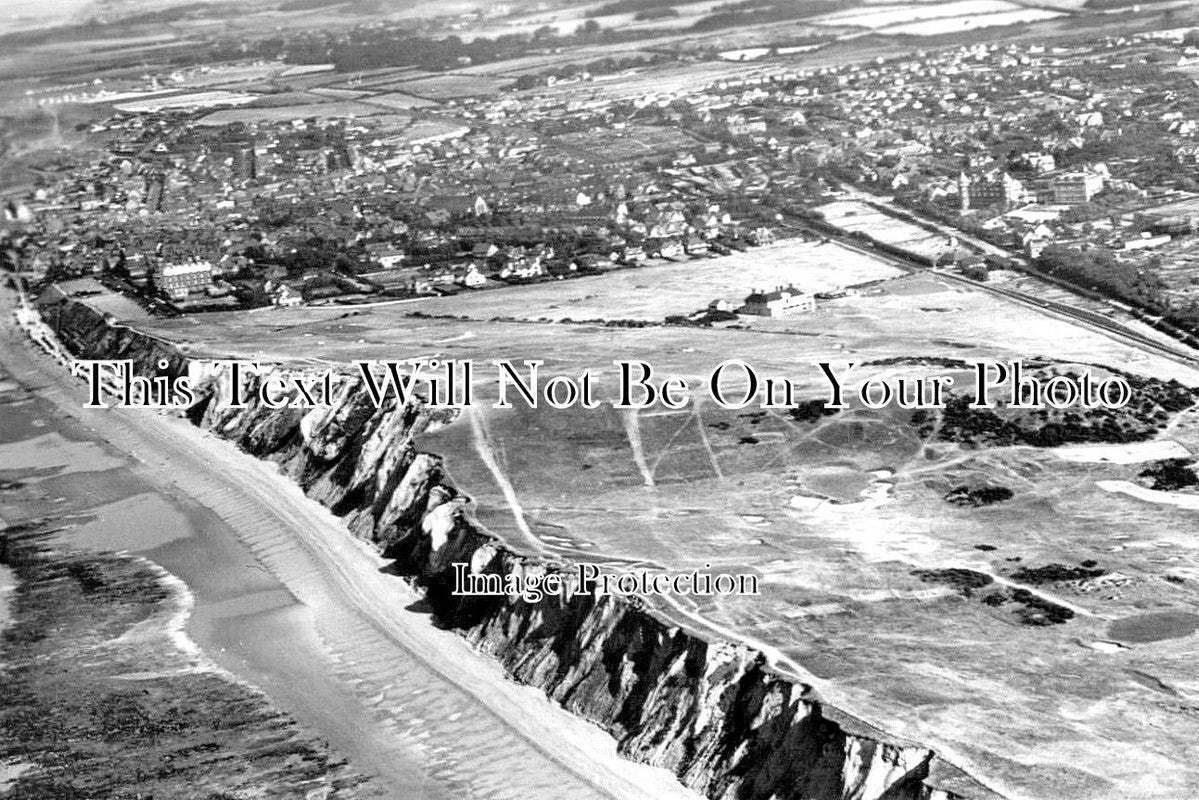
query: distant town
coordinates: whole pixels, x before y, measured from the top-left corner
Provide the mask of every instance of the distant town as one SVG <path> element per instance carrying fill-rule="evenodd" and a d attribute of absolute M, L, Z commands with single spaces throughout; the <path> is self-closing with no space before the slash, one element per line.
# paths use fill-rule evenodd
<path fill-rule="evenodd" d="M 1196 800 L 1195 651 L 1199 611 L 1199 4 L 1186 0 L 258 0 L 11 0 L 0 4 L 0 277 L 0 794 L 23 797 L 520 798 L 527 800 L 915 800 Z M 592 592 L 555 591 L 577 573 Z"/>
<path fill-rule="evenodd" d="M 164 314 L 303 304 L 359 304 L 450 295 L 677 261 L 715 258 L 795 239 L 845 236 L 916 266 L 946 267 L 981 282 L 995 269 L 1030 270 L 1116 300 L 1189 331 L 1198 324 L 1199 104 L 1192 91 L 1199 73 L 1199 34 L 1183 28 L 1055 46 L 1028 44 L 962 46 L 875 63 L 797 70 L 777 55 L 712 82 L 659 87 L 582 72 L 521 82 L 412 76 L 410 68 L 335 72 L 332 65 L 291 66 L 258 60 L 148 74 L 111 89 L 94 85 L 28 95 L 26 105 L 51 116 L 62 103 L 110 101 L 116 110 L 100 122 L 78 126 L 87 144 L 36 168 L 28 193 L 4 200 L 5 257 L 50 281 L 88 276 Z M 746 286 L 742 296 L 716 298 L 689 321 L 712 325 L 741 313 L 772 316 L 810 311 L 817 298 L 803 286 Z M 241 98 L 225 90 L 184 91 L 255 78 L 260 89 Z M 337 92 L 346 102 L 292 107 L 297 95 Z"/>

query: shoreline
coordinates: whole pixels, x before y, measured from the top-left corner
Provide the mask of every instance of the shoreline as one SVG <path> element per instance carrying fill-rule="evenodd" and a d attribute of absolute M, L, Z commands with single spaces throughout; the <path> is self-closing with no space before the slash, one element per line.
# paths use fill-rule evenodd
<path fill-rule="evenodd" d="M 262 691 L 228 672 L 199 650 L 182 630 L 192 604 L 191 592 L 169 573 L 142 556 L 74 549 L 61 536 L 67 516 L 53 514 L 6 528 L 6 561 L 20 580 L 10 636 L 4 640 L 5 671 L 12 688 L 0 704 L 5 723 L 0 742 L 0 790 L 24 797 L 125 794 L 174 796 L 200 785 L 217 794 L 270 792 L 280 798 L 338 797 L 348 799 L 380 797 L 377 785 L 349 766 L 342 756 L 274 704 Z"/>
<path fill-rule="evenodd" d="M 911 792 L 914 780 L 920 784 L 921 797 L 936 800 L 965 797 L 1018 799 L 1024 795 L 1008 786 L 992 786 L 977 777 L 977 766 L 951 748 L 927 745 L 888 730 L 849 711 L 838 700 L 837 690 L 814 676 L 779 649 L 691 613 L 674 602 L 655 609 L 636 597 L 623 602 L 594 607 L 586 622 L 604 626 L 602 633 L 570 627 L 556 635 L 589 641 L 585 646 L 607 647 L 606 637 L 627 634 L 607 626 L 634 627 L 637 636 L 668 636 L 706 653 L 710 669 L 724 675 L 726 664 L 742 675 L 739 691 L 759 692 L 781 692 L 785 698 L 783 710 L 773 709 L 788 721 L 771 735 L 782 737 L 778 744 L 785 747 L 811 747 L 805 740 L 813 734 L 800 719 L 814 719 L 819 729 L 843 742 L 844 752 L 832 757 L 827 750 L 819 758 L 843 759 L 844 791 L 856 791 L 851 784 L 879 785 L 862 797 L 875 798 L 875 790 L 891 792 L 902 782 L 904 791 Z M 537 648 L 552 647 L 551 641 L 525 642 L 510 637 L 510 629 L 524 629 L 530 622 L 519 608 L 501 607 L 495 620 L 480 628 L 452 623 L 471 652 L 491 656 L 502 680 L 515 680 L 538 687 L 532 695 L 543 703 L 547 694 L 561 708 L 574 712 L 569 717 L 591 727 L 593 723 L 621 737 L 621 750 L 630 760 L 620 762 L 627 768 L 643 768 L 645 763 L 670 764 L 688 786 L 703 787 L 734 774 L 732 765 L 708 752 L 709 743 L 698 744 L 706 771 L 678 766 L 679 751 L 715 736 L 748 735 L 740 731 L 713 729 L 655 731 L 664 720 L 644 718 L 645 727 L 628 728 L 624 722 L 609 718 L 619 708 L 589 706 L 590 701 L 609 702 L 600 697 L 576 699 L 568 684 L 579 679 L 560 672 L 556 678 L 542 674 L 538 665 L 547 654 Z M 170 427 L 179 443 L 190 442 L 197 451 L 209 444 L 216 459 L 239 465 L 239 489 L 245 488 L 246 475 L 253 473 L 279 491 L 282 471 L 289 472 L 282 479 L 282 489 L 302 502 L 316 503 L 339 535 L 329 534 L 328 543 L 355 548 L 371 562 L 386 570 L 387 562 L 378 553 L 386 545 L 361 528 L 362 517 L 334 518 L 326 506 L 337 501 L 336 487 L 324 481 L 302 489 L 297 470 L 305 467 L 292 453 L 266 451 L 258 458 L 252 449 L 262 443 L 252 436 L 244 442 L 244 425 L 257 426 L 265 421 L 243 413 L 224 418 L 208 409 L 203 420 L 161 417 L 157 424 Z M 68 340 L 74 341 L 81 355 L 88 355 L 90 347 L 121 347 L 123 351 L 142 334 L 126 325 L 111 331 L 91 331 L 84 322 L 93 312 L 81 303 L 82 316 L 68 332 Z M 347 397 L 347 405 L 331 411 L 316 423 L 306 419 L 301 428 L 306 443 L 313 434 L 322 440 L 321 448 L 334 447 L 321 456 L 327 464 L 338 457 L 347 443 L 329 430 L 314 431 L 310 426 L 346 423 L 345 415 L 354 413 Z M 496 559 L 523 565 L 528 560 L 494 535 L 469 528 L 455 546 L 474 547 L 480 545 Z M 734 685 L 721 685 L 732 676 L 726 675 L 712 687 L 707 679 L 678 690 L 705 695 L 702 701 L 692 695 L 687 701 L 724 705 Z M 440 512 L 453 510 L 447 505 L 418 525 L 405 548 L 414 545 L 421 552 L 420 537 L 431 535 L 443 544 L 446 532 L 439 529 L 452 518 Z M 149 349 L 142 357 L 152 353 L 155 361 L 166 356 L 174 367 L 185 368 L 187 359 L 172 343 L 152 336 L 146 338 Z M 424 604 L 431 588 L 426 579 L 438 582 L 440 577 L 418 573 L 403 572 L 425 591 L 416 593 L 418 603 Z M 391 608 L 397 602 L 395 581 L 380 588 L 381 605 Z M 792 766 L 798 786 L 818 773 L 803 771 L 829 769 L 823 764 L 808 767 Z M 389 512 L 399 495 L 409 496 L 417 487 L 406 483 L 413 477 L 411 469 L 388 506 Z M 598 666 L 588 654 L 583 662 L 570 662 L 569 671 L 591 672 Z M 378 429 L 367 446 L 373 449 L 391 440 L 394 433 Z M 724 726 L 740 726 L 734 708 L 721 708 Z M 711 712 L 701 710 L 696 721 L 669 724 L 704 725 Z M 148 416 L 143 413 L 120 417 L 132 425 Z M 509 631 L 493 641 L 492 623 Z M 279 420 L 268 420 L 265 436 L 278 434 L 270 428 Z M 643 676 L 653 681 L 667 680 L 668 674 Z M 411 553 L 404 553 L 405 570 L 411 570 Z M 675 737 L 663 745 L 655 736 Z M 372 449 L 372 463 L 381 451 Z M 92 333 L 100 338 L 87 344 Z M 810 759 L 813 754 L 803 753 L 799 758 Z M 360 464 L 354 474 L 364 474 Z M 445 605 L 442 597 L 433 605 Z M 437 459 L 422 454 L 419 459 Z M 598 643 L 590 637 L 602 636 Z"/>
<path fill-rule="evenodd" d="M 498 664 L 478 653 L 461 637 L 433 626 L 428 618 L 409 608 L 420 605 L 421 595 L 385 571 L 389 564 L 366 544 L 353 538 L 338 519 L 267 464 L 181 419 L 143 413 L 90 412 L 71 405 L 74 380 L 40 353 L 30 351 L 24 337 L 5 319 L 3 344 L 6 363 L 25 354 L 25 374 L 13 376 L 23 385 L 58 407 L 58 411 L 88 426 L 120 450 L 133 453 L 143 477 L 157 476 L 162 490 L 187 496 L 238 531 L 242 543 L 294 594 L 314 633 L 313 641 L 339 673 L 335 680 L 354 687 L 354 696 L 383 734 L 409 739 L 427 753 L 434 749 L 417 713 L 406 729 L 387 720 L 387 710 L 413 701 L 390 685 L 396 682 L 378 662 L 389 663 L 388 653 L 404 651 L 435 685 L 442 681 L 454 709 L 438 725 L 460 730 L 443 732 L 442 753 L 431 752 L 434 772 L 447 772 L 439 756 L 449 756 L 454 735 L 470 740 L 478 726 L 492 747 L 528 748 L 525 758 L 549 760 L 552 785 L 525 787 L 528 796 L 554 798 L 564 783 L 579 783 L 578 797 L 696 799 L 666 770 L 630 762 L 617 755 L 615 741 L 596 726 L 558 707 L 535 688 L 513 684 Z M 478 754 L 460 753 L 448 772 L 475 771 L 479 797 L 498 795 L 500 776 L 513 771 L 508 764 L 467 764 Z M 258 631 L 263 619 L 280 616 L 278 609 L 239 615 L 243 632 Z M 201 609 L 192 617 L 191 626 L 216 624 Z M 271 687 L 252 681 L 269 694 L 288 688 L 284 680 Z M 471 719 L 479 709 L 486 715 L 481 726 Z M 372 673 L 358 664 L 373 661 Z M 187 483 L 166 476 L 187 475 Z M 374 707 L 367 700 L 382 697 Z"/>

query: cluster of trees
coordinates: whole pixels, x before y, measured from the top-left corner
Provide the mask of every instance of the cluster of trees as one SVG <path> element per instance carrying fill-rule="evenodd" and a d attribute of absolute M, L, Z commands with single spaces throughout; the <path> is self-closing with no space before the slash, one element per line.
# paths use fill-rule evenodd
<path fill-rule="evenodd" d="M 307 33 L 289 36 L 274 36 L 250 42 L 240 39 L 221 40 L 213 44 L 211 58 L 227 60 L 249 57 L 274 59 L 285 56 L 290 63 L 305 64 L 332 63 L 342 72 L 390 67 L 412 66 L 431 71 L 449 69 L 467 62 L 476 63 L 494 61 L 522 55 L 528 48 L 532 38 L 518 34 L 505 34 L 494 38 L 480 37 L 467 42 L 456 36 L 439 38 L 417 35 L 397 28 L 375 29 L 360 28 L 347 35 L 328 33 Z"/>
<path fill-rule="evenodd" d="M 1169 321 L 1185 331 L 1199 331 L 1199 303 L 1192 300 L 1187 306 L 1170 308 L 1164 316 Z"/>
<path fill-rule="evenodd" d="M 298 277 L 306 274 L 330 272 L 354 276 L 369 260 L 368 255 L 360 243 L 347 247 L 334 240 L 318 236 L 313 236 L 293 249 L 285 251 L 274 250 L 259 244 L 248 246 L 242 253 L 260 269 L 277 277 Z"/>
<path fill-rule="evenodd" d="M 815 422 L 825 417 L 837 414 L 840 409 L 828 408 L 823 400 L 813 399 L 800 401 L 793 407 L 788 410 L 789 415 L 794 419 L 801 422 Z"/>
<path fill-rule="evenodd" d="M 1073 618 L 1074 612 L 1065 607 L 1044 599 L 1025 589 L 1014 589 L 1011 593 L 1011 598 L 1023 606 L 1017 612 L 1023 624 L 1040 627 L 1055 624 L 1062 624 Z"/>
<path fill-rule="evenodd" d="M 1174 491 L 1193 486 L 1199 485 L 1199 477 L 1194 470 L 1195 458 L 1177 458 L 1157 461 L 1139 473 L 1138 477 L 1148 484 L 1151 489 L 1162 491 Z"/>
<path fill-rule="evenodd" d="M 739 2 L 727 3 L 713 8 L 712 12 L 696 21 L 691 27 L 697 31 L 709 31 L 749 24 L 756 24 L 803 19 L 855 6 L 861 4 L 855 0 L 844 2 L 837 0 L 790 0 L 790 2 L 778 2 L 774 0 L 740 0 Z"/>
<path fill-rule="evenodd" d="M 291 252 L 276 255 L 275 261 L 286 270 L 289 276 L 298 276 L 308 272 L 332 271 L 352 275 L 366 259 L 366 252 L 359 246 L 353 249 L 344 247 L 335 241 L 314 236 Z"/>
<path fill-rule="evenodd" d="M 644 10 L 636 12 L 634 19 L 638 21 L 672 18 L 676 18 L 680 16 L 679 12 L 672 7 L 668 6 Z"/>
<path fill-rule="evenodd" d="M 984 604 L 994 607 L 1002 606 L 1010 600 L 1018 603 L 1020 607 L 1014 610 L 1023 625 L 1044 626 L 1064 623 L 1075 615 L 1071 610 L 1042 598 L 1025 589 L 1012 589 L 1010 595 L 1000 591 L 992 592 L 981 598 Z M 993 577 L 984 573 L 962 568 L 914 570 L 912 574 L 925 582 L 947 584 L 957 590 L 963 597 L 970 598 L 978 591 L 994 584 Z"/>
<path fill-rule="evenodd" d="M 1059 168 L 1069 169 L 1086 167 L 1092 164 L 1136 157 L 1140 154 L 1144 154 L 1147 148 L 1151 151 L 1163 150 L 1172 156 L 1172 148 L 1164 142 L 1160 130 L 1152 126 L 1130 123 L 1122 124 L 1122 135 L 1118 137 L 1087 136 L 1078 147 L 1065 148 L 1055 151 L 1055 159 Z"/>
<path fill-rule="evenodd" d="M 679 0 L 615 0 L 604 5 L 586 12 L 586 17 L 596 17 L 628 13 L 633 13 L 642 11 L 669 7 Z"/>
<path fill-rule="evenodd" d="M 952 587 L 965 597 L 972 597 L 975 591 L 991 585 L 994 581 L 990 575 L 965 568 L 943 568 L 941 569 L 919 569 L 911 571 L 914 576 L 927 583 L 939 583 L 948 585 Z"/>
<path fill-rule="evenodd" d="M 1160 316 L 1173 335 L 1180 335 L 1185 339 L 1199 331 L 1199 304 L 1193 301 L 1188 305 L 1179 305 L 1166 299 L 1164 282 L 1156 271 L 1159 261 L 1152 258 L 1142 265 L 1119 261 L 1111 251 L 1101 248 L 1083 251 L 1064 246 L 1054 245 L 1046 248 L 1033 264 L 1040 271 L 1074 284 L 1084 291 L 1088 290 L 1122 301 L 1151 314 Z"/>
<path fill-rule="evenodd" d="M 1007 487 L 999 486 L 984 486 L 980 487 L 958 486 L 953 489 L 944 496 L 945 500 L 954 505 L 965 507 L 982 507 L 1009 500 L 1013 497 L 1013 491 Z"/>
<path fill-rule="evenodd" d="M 961 274 L 965 277 L 978 282 L 987 282 L 989 275 L 989 269 L 985 263 L 970 263 L 964 265 L 960 268 Z"/>
<path fill-rule="evenodd" d="M 1097 567 L 1095 561 L 1089 560 L 1078 566 L 1069 566 L 1058 563 L 1051 563 L 1041 567 L 1021 567 L 1011 575 L 1012 579 L 1019 582 L 1034 585 L 1077 581 L 1100 577 L 1107 574 L 1107 570 Z"/>
<path fill-rule="evenodd" d="M 1163 284 L 1159 276 L 1136 265 L 1118 260 L 1113 252 L 1104 248 L 1095 248 L 1084 251 L 1060 245 L 1052 245 L 1045 248 L 1035 263 L 1036 267 L 1045 273 L 1096 291 L 1111 297 L 1149 308 L 1160 308 Z"/>
<path fill-rule="evenodd" d="M 1125 425 L 1113 413 L 1091 412 L 1065 414 L 1058 420 L 1050 420 L 1047 413 L 1041 420 L 1034 417 L 1021 418 L 999 413 L 992 409 L 970 407 L 970 399 L 963 397 L 949 399 L 941 414 L 940 426 L 935 431 L 939 439 L 971 445 L 1007 446 L 1020 444 L 1038 447 L 1056 447 L 1064 444 L 1093 442 L 1116 443 L 1139 441 L 1149 438 L 1156 429 L 1150 425 L 1140 425 L 1130 418 Z M 930 427 L 926 424 L 919 429 L 923 433 Z"/>
<path fill-rule="evenodd" d="M 617 30 L 604 27 L 590 17 L 571 34 L 559 35 L 551 26 L 543 26 L 530 35 L 517 33 L 463 40 L 459 36 L 431 37 L 395 26 L 381 27 L 362 26 L 348 33 L 306 31 L 299 34 L 277 35 L 253 41 L 236 38 L 216 40 L 205 58 L 211 60 L 231 60 L 249 57 L 272 59 L 285 57 L 289 63 L 304 64 L 333 63 L 341 72 L 394 67 L 416 67 L 429 71 L 447 70 L 468 63 L 485 63 L 513 58 L 551 46 L 562 47 L 580 43 L 633 41 L 653 35 L 653 31 Z M 834 0 L 810 0 L 818 3 L 835 5 Z M 640 8 L 642 0 L 634 0 Z M 746 0 L 752 3 L 762 0 Z"/>
<path fill-rule="evenodd" d="M 638 55 L 619 58 L 607 57 L 583 64 L 573 63 L 536 73 L 523 73 L 516 79 L 515 88 L 519 90 L 536 88 L 544 85 L 549 76 L 560 80 L 572 78 L 585 73 L 593 75 L 605 75 L 648 66 L 676 59 L 673 55 L 655 53 L 651 55 Z"/>
<path fill-rule="evenodd" d="M 1133 389 L 1133 402 L 1121 409 L 1096 408 L 1062 412 L 1045 409 L 1032 413 L 988 408 L 971 408 L 971 397 L 957 396 L 949 399 L 939 413 L 920 410 L 913 413 L 912 424 L 919 436 L 974 445 L 1007 446 L 1020 444 L 1038 447 L 1050 447 L 1078 443 L 1125 443 L 1148 440 L 1168 420 L 1169 415 L 1190 407 L 1196 402 L 1196 393 L 1175 380 L 1163 381 L 1124 373 L 1124 377 Z"/>

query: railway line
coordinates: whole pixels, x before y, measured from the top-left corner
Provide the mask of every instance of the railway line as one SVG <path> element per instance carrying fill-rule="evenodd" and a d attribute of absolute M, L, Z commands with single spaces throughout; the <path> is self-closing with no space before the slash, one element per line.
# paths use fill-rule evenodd
<path fill-rule="evenodd" d="M 1100 313 L 1061 302 L 1037 297 L 1017 290 L 989 285 L 957 275 L 945 268 L 930 266 L 913 257 L 908 258 L 880 249 L 847 234 L 838 234 L 824 228 L 816 228 L 800 218 L 792 216 L 787 225 L 792 229 L 831 240 L 851 250 L 879 259 L 910 273 L 931 273 L 949 282 L 992 294 L 1054 316 L 1066 318 L 1089 329 L 1099 331 L 1126 344 L 1147 350 L 1191 367 L 1199 367 L 1199 350 L 1188 349 L 1183 342 L 1177 347 L 1137 331 L 1122 323 Z M 1114 309 L 1126 313 L 1134 311 L 1129 306 L 1106 301 Z"/>

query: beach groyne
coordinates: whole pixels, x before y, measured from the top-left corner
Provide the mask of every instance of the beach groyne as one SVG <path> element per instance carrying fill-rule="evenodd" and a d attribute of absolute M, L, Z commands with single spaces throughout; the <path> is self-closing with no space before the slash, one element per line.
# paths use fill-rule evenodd
<path fill-rule="evenodd" d="M 819 699 L 802 681 L 774 669 L 761 651 L 697 632 L 634 598 L 549 595 L 535 604 L 516 597 L 463 597 L 452 594 L 454 563 L 469 563 L 474 574 L 531 574 L 570 566 L 522 552 L 471 523 L 466 495 L 450 481 L 440 457 L 419 448 L 420 436 L 432 426 L 450 423 L 451 416 L 417 402 L 374 406 L 358 379 L 348 372 L 336 381 L 335 402 L 326 409 L 269 408 L 252 401 L 237 409 L 211 401 L 228 393 L 229 371 L 217 367 L 199 376 L 198 401 L 187 414 L 192 422 L 259 458 L 276 463 L 284 474 L 343 519 L 349 531 L 393 560 L 395 571 L 421 590 L 436 618 L 502 664 L 512 678 L 540 689 L 563 707 L 610 732 L 625 757 L 671 769 L 685 785 L 714 800 L 956 800 L 964 797 L 993 798 L 987 790 L 960 792 L 971 781 L 921 744 L 897 740 Z M 139 375 L 198 373 L 199 365 L 171 343 L 110 321 L 83 302 L 62 299 L 43 319 L 51 322 L 58 341 L 79 358 L 130 359 Z"/>

